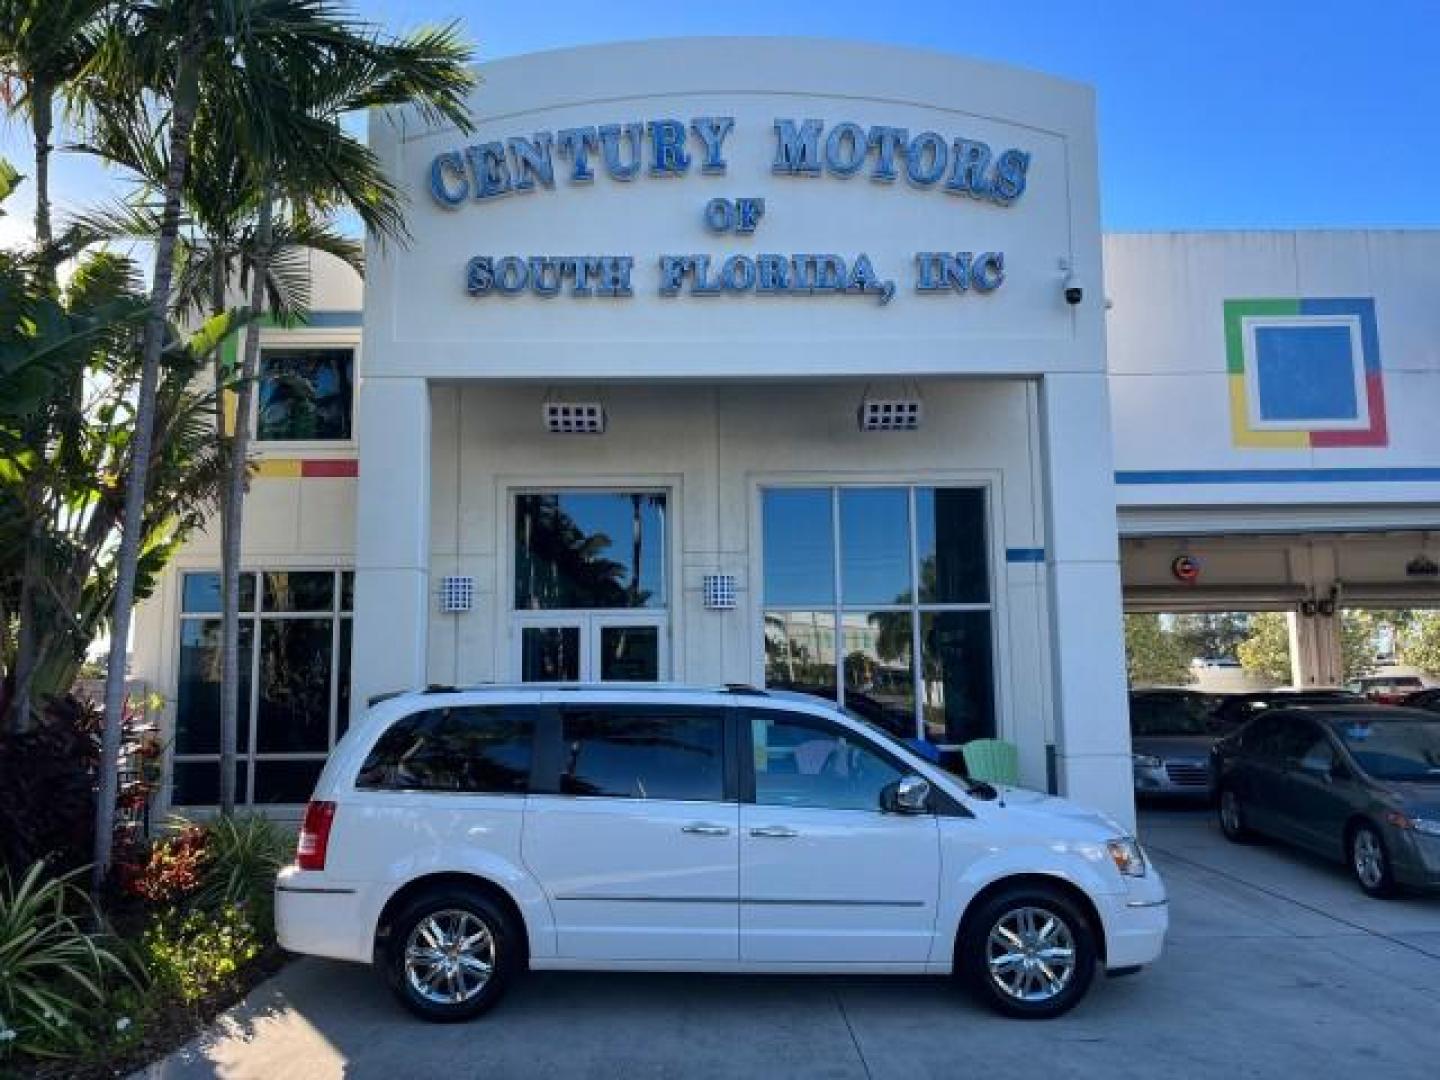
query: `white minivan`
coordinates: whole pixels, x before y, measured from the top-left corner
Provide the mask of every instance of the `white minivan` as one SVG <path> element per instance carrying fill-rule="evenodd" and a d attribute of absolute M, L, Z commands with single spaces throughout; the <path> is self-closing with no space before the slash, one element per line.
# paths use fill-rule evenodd
<path fill-rule="evenodd" d="M 875 727 L 816 697 L 746 688 L 532 685 L 407 693 L 375 703 L 334 750 L 305 814 L 296 864 L 280 872 L 275 901 L 280 942 L 291 951 L 380 965 L 401 1002 L 427 1020 L 456 1021 L 480 1014 L 527 968 L 780 973 L 957 973 L 997 1010 L 1015 1017 L 1061 1015 L 1085 994 L 1098 964 L 1114 976 L 1157 959 L 1168 924 L 1165 887 L 1134 838 L 1107 817 L 1054 797 L 967 780 L 942 769 Z"/>

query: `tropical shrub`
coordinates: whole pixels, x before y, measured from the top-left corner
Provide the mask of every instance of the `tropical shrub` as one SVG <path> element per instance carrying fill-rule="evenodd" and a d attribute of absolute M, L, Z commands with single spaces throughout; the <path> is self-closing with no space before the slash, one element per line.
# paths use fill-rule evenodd
<path fill-rule="evenodd" d="M 206 826 L 209 856 L 203 867 L 201 883 L 195 897 L 197 906 L 212 909 L 236 906 L 249 913 L 251 921 L 267 941 L 273 938 L 273 891 L 277 873 L 294 855 L 296 837 L 290 831 L 259 815 L 219 817 Z"/>
<path fill-rule="evenodd" d="M 235 984 L 242 969 L 264 952 L 265 942 L 242 907 L 221 907 L 216 909 L 175 909 L 159 914 L 142 936 L 139 951 L 147 970 L 157 989 L 189 1005 Z"/>
<path fill-rule="evenodd" d="M 193 895 L 202 886 L 206 865 L 211 857 L 210 835 L 202 826 L 184 823 L 175 833 L 156 839 L 136 862 L 117 864 L 117 878 L 124 892 L 154 904 L 172 904 Z"/>
<path fill-rule="evenodd" d="M 99 711 L 73 698 L 48 703 L 38 723 L 27 731 L 0 732 L 0 864 L 14 876 L 44 858 L 52 871 L 64 871 L 89 861 L 93 838 L 95 773 L 98 760 Z"/>
<path fill-rule="evenodd" d="M 17 1052 L 42 1057 L 74 1053 L 86 1043 L 85 1031 L 111 992 L 123 985 L 139 986 L 138 978 L 124 958 L 120 946 L 104 930 L 98 913 L 89 897 L 72 883 L 83 868 L 58 877 L 48 876 L 45 862 L 36 862 L 17 883 L 7 871 L 0 881 L 0 1059 Z"/>

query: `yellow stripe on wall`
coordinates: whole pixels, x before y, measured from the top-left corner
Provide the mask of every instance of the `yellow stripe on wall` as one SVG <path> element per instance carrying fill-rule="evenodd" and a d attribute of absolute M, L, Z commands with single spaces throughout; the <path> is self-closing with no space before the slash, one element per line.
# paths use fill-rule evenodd
<path fill-rule="evenodd" d="M 260 460 L 257 464 L 254 475 L 263 478 L 300 478 L 302 474 L 302 461 L 298 459 L 285 459 L 273 458 Z"/>
<path fill-rule="evenodd" d="M 1298 431 L 1254 431 L 1249 426 L 1245 378 L 1242 374 L 1228 375 L 1231 425 L 1234 446 L 1248 448 L 1295 448 L 1304 449 L 1310 446 L 1309 432 Z"/>

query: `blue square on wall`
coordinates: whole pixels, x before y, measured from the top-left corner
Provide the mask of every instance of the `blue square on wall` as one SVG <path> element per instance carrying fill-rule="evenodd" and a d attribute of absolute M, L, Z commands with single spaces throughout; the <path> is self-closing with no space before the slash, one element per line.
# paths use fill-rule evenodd
<path fill-rule="evenodd" d="M 1264 421 L 1351 421 L 1359 419 L 1355 369 L 1359 358 L 1354 355 L 1350 330 L 1344 326 L 1322 325 L 1318 326 L 1260 326 L 1255 329 L 1255 357 L 1260 419 Z"/>

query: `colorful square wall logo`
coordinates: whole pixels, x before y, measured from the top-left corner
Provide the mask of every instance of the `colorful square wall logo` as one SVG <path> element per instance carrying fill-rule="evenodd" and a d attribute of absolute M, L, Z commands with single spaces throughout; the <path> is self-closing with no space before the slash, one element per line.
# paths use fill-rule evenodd
<path fill-rule="evenodd" d="M 1225 301 L 1224 310 L 1231 424 L 1234 445 L 1249 448 L 1371 447 L 1387 445 L 1388 437 L 1374 304 L 1371 298 L 1333 298 L 1325 299 L 1250 299 Z"/>

